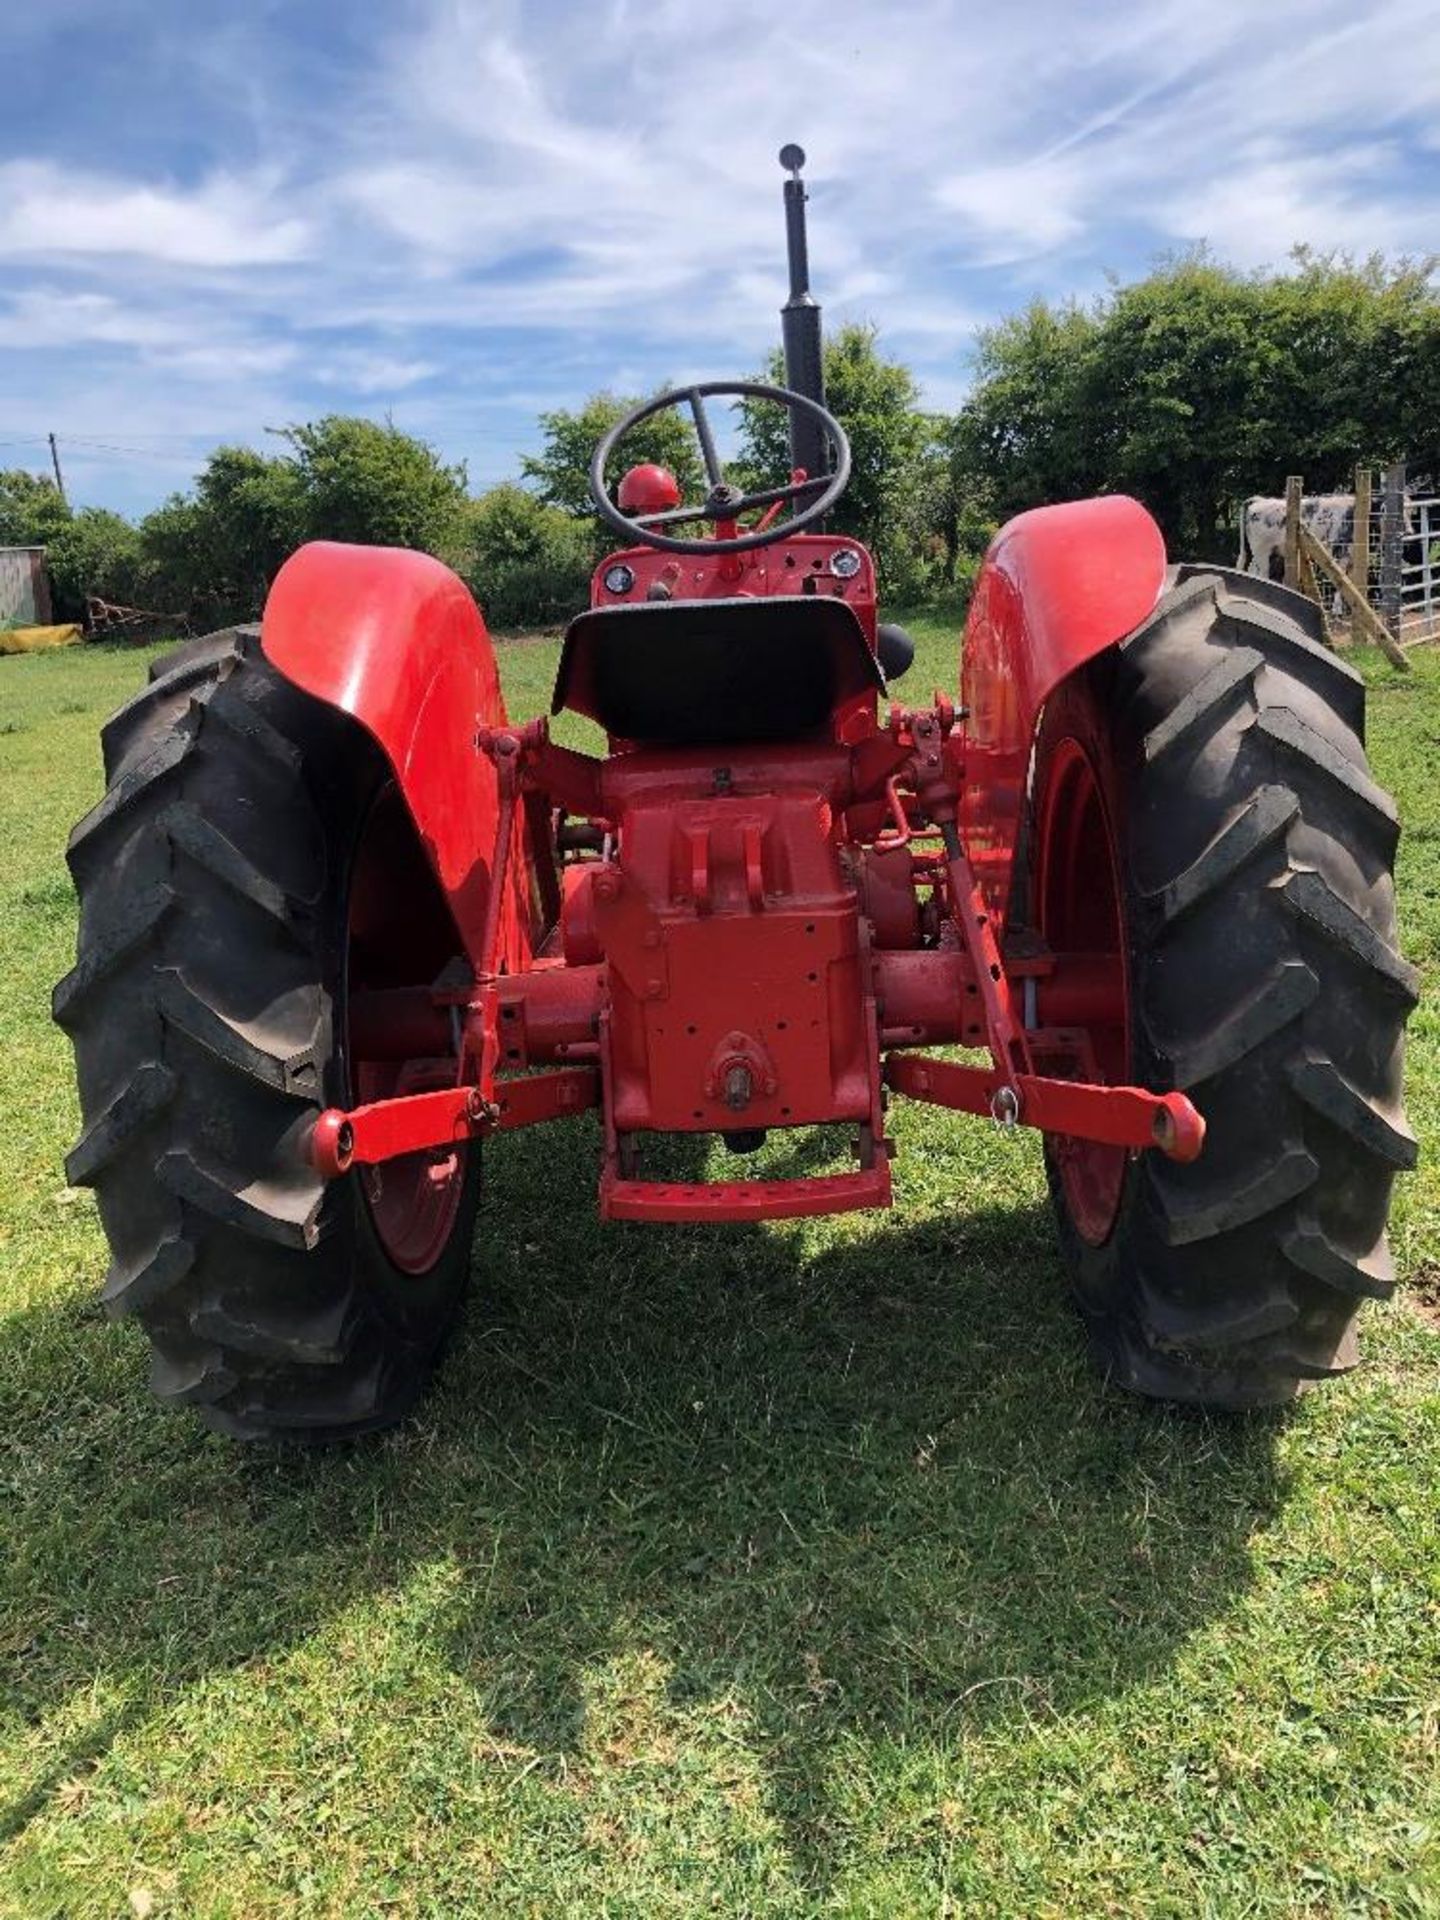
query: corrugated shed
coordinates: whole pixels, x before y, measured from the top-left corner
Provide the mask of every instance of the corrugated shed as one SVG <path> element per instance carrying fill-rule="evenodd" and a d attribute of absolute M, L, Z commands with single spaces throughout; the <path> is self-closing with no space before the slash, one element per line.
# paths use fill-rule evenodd
<path fill-rule="evenodd" d="M 48 625 L 52 616 L 44 547 L 0 547 L 0 625 L 41 626 Z"/>

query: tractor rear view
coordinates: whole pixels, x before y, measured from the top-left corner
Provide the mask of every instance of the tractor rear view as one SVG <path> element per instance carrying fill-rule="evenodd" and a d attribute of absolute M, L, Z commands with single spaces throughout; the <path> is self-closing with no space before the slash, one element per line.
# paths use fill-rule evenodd
<path fill-rule="evenodd" d="M 221 632 L 171 653 L 103 731 L 107 791 L 69 843 L 82 908 L 77 965 L 55 991 L 55 1016 L 74 1040 L 84 1124 L 68 1177 L 95 1187 L 112 1254 L 105 1303 L 145 1325 L 157 1392 L 235 1436 L 341 1436 L 395 1421 L 423 1388 L 465 1291 L 488 1136 L 596 1110 L 600 1215 L 637 1223 L 757 1221 L 891 1204 L 887 1106 L 896 1095 L 1041 1133 L 1060 1242 L 1097 1362 L 1117 1384 L 1161 1398 L 1235 1408 L 1272 1404 L 1354 1364 L 1357 1307 L 1392 1290 L 1385 1226 L 1393 1175 L 1416 1157 L 1400 1106 L 1402 1033 L 1417 982 L 1396 948 L 1392 870 L 1399 823 L 1364 760 L 1364 683 L 1324 647 L 1317 610 L 1295 593 L 1223 569 L 1171 564 L 1149 513 L 1123 496 L 1037 509 L 1003 527 L 987 555 L 967 623 L 957 697 L 888 704 L 912 648 L 880 620 L 870 554 L 825 526 L 849 478 L 847 436 L 824 402 L 818 310 L 808 292 L 800 150 L 787 147 L 787 386 L 709 382 L 661 396 L 620 423 L 594 453 L 595 509 L 622 537 L 566 635 L 551 709 L 588 716 L 609 738 L 603 758 L 559 746 L 545 721 L 508 722 L 485 624 L 464 585 L 434 559 L 401 550 L 312 544 L 282 568 L 258 628 Z M 747 491 L 728 480 L 711 421 L 724 396 L 787 409 L 793 465 L 784 483 Z M 708 475 L 705 498 L 687 503 L 664 468 L 634 467 L 611 493 L 611 454 L 639 419 L 672 405 L 689 411 Z M 825 1178 L 747 1178 L 745 1157 L 771 1129 L 843 1125 L 854 1164 Z M 647 1172 L 649 1143 L 670 1134 L 717 1136 L 733 1154 L 726 1179 L 677 1182 Z"/>

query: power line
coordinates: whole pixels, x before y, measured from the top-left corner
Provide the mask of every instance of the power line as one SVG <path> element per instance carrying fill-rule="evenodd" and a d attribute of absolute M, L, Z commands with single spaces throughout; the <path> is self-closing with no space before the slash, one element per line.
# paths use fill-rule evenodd
<path fill-rule="evenodd" d="M 189 457 L 184 452 L 166 453 L 154 448 L 146 448 L 97 440 L 67 433 L 65 437 L 68 445 L 161 461 L 171 464 Z M 196 453 L 195 458 L 202 457 L 202 450 Z"/>
<path fill-rule="evenodd" d="M 156 434 L 140 430 L 131 431 L 128 437 L 133 440 L 205 440 L 212 437 L 207 429 L 197 429 L 184 432 Z M 0 426 L 0 435 L 10 439 L 43 440 L 47 437 L 45 433 L 36 433 L 26 430 Z M 95 437 L 85 433 L 63 427 L 60 431 L 66 439 L 86 439 Z"/>
<path fill-rule="evenodd" d="M 55 438 L 63 438 L 67 446 L 124 454 L 129 456 L 175 463 L 188 457 L 186 451 L 180 450 L 170 454 L 153 447 L 143 447 L 98 440 L 68 433 L 57 435 L 11 435 L 0 439 L 0 446 L 31 446 L 47 448 Z M 200 459 L 217 442 L 205 440 L 194 451 L 194 458 Z"/>
<path fill-rule="evenodd" d="M 198 429 L 181 432 L 156 433 L 140 430 L 132 430 L 129 434 L 129 439 L 143 441 L 180 442 L 208 441 L 214 437 L 208 430 Z M 71 432 L 66 434 L 67 439 L 86 438 L 90 436 Z"/>
<path fill-rule="evenodd" d="M 166 457 L 157 446 L 141 447 L 128 443 L 122 444 L 61 428 L 57 437 L 63 438 L 67 444 L 87 446 Z M 49 435 L 44 433 L 30 434 L 11 429 L 0 429 L 0 445 L 29 444 L 47 445 Z M 215 435 L 202 431 L 189 434 L 153 437 L 206 448 L 218 443 Z M 138 433 L 132 439 L 143 440 L 152 437 Z"/>

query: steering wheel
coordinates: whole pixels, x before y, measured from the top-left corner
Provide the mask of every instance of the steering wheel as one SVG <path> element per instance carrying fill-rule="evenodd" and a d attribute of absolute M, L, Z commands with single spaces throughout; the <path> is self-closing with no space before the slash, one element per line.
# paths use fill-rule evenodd
<path fill-rule="evenodd" d="M 837 503 L 849 480 L 852 456 L 847 435 L 837 419 L 817 402 L 791 389 L 766 383 L 713 381 L 668 391 L 629 412 L 600 440 L 591 459 L 589 489 L 601 518 L 630 541 L 673 553 L 700 555 L 736 553 L 781 541 L 825 515 Z M 726 482 L 703 399 L 719 395 L 753 398 L 783 406 L 788 412 L 805 414 L 821 426 L 829 438 L 835 461 L 834 472 L 748 493 Z M 605 470 L 616 444 L 630 430 L 658 413 L 684 404 L 689 406 L 700 445 L 710 491 L 703 503 L 629 518 L 616 507 L 605 488 Z M 790 517 L 778 524 L 724 538 L 678 538 L 655 529 L 694 521 L 733 522 L 745 511 L 796 502 Z M 797 505 L 809 496 L 809 505 Z"/>

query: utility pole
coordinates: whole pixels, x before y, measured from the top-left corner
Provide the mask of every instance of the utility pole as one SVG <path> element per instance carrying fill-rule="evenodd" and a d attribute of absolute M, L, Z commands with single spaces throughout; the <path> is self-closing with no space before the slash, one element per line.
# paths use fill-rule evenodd
<path fill-rule="evenodd" d="M 68 499 L 66 495 L 55 432 L 51 431 L 48 435 L 56 486 L 64 503 L 68 506 Z"/>

